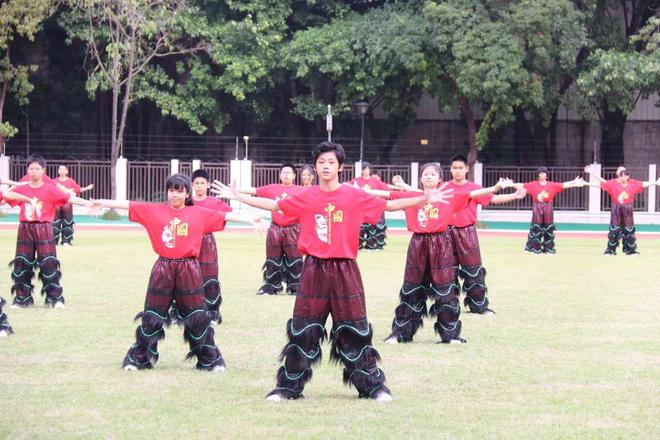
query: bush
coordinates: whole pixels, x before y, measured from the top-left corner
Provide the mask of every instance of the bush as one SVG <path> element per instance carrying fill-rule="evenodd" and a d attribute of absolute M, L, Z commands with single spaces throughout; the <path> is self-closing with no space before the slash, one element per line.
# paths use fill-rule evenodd
<path fill-rule="evenodd" d="M 101 219 L 106 220 L 113 221 L 117 221 L 121 219 L 121 217 L 119 213 L 115 210 L 114 209 L 110 209 L 102 214 L 100 217 Z"/>

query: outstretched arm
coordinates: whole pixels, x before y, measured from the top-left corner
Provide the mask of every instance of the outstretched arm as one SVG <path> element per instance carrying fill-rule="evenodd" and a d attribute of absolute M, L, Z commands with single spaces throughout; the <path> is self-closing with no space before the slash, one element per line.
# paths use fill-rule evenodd
<path fill-rule="evenodd" d="M 69 199 L 69 203 L 71 203 L 77 205 L 85 206 L 90 207 L 90 208 L 95 206 L 94 202 L 89 200 L 83 199 L 79 197 L 75 196 L 71 196 Z"/>
<path fill-rule="evenodd" d="M 577 176 L 576 178 L 570 181 L 563 182 L 562 184 L 564 189 L 571 188 L 582 187 L 589 184 L 582 178 L 583 177 Z"/>
<path fill-rule="evenodd" d="M 232 211 L 225 214 L 225 220 L 230 221 L 244 223 L 249 224 L 253 226 L 257 232 L 263 232 L 268 229 L 268 225 L 264 222 L 263 222 L 261 217 L 257 216 L 253 216 L 243 212 L 239 211 Z"/>
<path fill-rule="evenodd" d="M 256 188 L 252 188 L 239 188 L 238 191 L 243 194 L 254 195 L 256 195 Z"/>
<path fill-rule="evenodd" d="M 381 190 L 365 189 L 362 190 L 371 195 L 372 195 L 383 198 L 388 199 L 390 198 L 390 191 Z"/>
<path fill-rule="evenodd" d="M 93 207 L 104 208 L 118 209 L 122 209 L 129 210 L 129 201 L 123 201 L 103 199 L 96 199 L 91 201 Z"/>
<path fill-rule="evenodd" d="M 27 181 L 23 182 L 20 182 L 5 178 L 1 178 L 3 179 L 0 179 L 0 184 L 4 184 L 10 186 L 19 186 L 24 185 L 29 183 Z"/>
<path fill-rule="evenodd" d="M 422 192 L 422 190 L 413 187 L 405 183 L 404 179 L 399 175 L 395 175 L 392 179 L 393 185 L 398 189 L 407 191 L 411 191 Z"/>
<path fill-rule="evenodd" d="M 476 198 L 484 195 L 491 194 L 497 192 L 502 189 L 514 186 L 513 180 L 506 178 L 500 178 L 498 182 L 494 185 L 490 187 L 478 189 L 476 190 L 470 191 L 470 198 Z"/>
<path fill-rule="evenodd" d="M 514 193 L 497 195 L 494 195 L 490 202 L 492 204 L 502 204 L 510 202 L 516 200 L 523 199 L 527 195 L 527 191 L 523 188 L 518 188 Z"/>
<path fill-rule="evenodd" d="M 642 182 L 642 186 L 645 188 L 652 186 L 659 185 L 660 185 L 660 177 L 658 180 L 654 181 L 652 181 Z"/>
<path fill-rule="evenodd" d="M 211 192 L 215 194 L 220 198 L 224 198 L 239 201 L 253 207 L 271 211 L 278 211 L 279 209 L 276 200 L 258 197 L 252 197 L 240 192 L 236 187 L 235 182 L 230 186 L 225 185 L 215 179 L 212 184 Z"/>
<path fill-rule="evenodd" d="M 2 194 L 2 196 L 4 199 L 16 201 L 24 203 L 31 203 L 34 201 L 33 200 L 26 196 L 12 191 L 7 191 Z M 35 203 L 37 199 L 34 199 Z"/>
<path fill-rule="evenodd" d="M 88 191 L 93 189 L 94 188 L 94 184 L 90 184 L 88 185 L 80 188 L 80 193 Z"/>
<path fill-rule="evenodd" d="M 591 165 L 586 165 L 584 169 L 584 172 L 591 175 L 599 181 L 599 183 L 605 183 L 606 181 L 605 179 L 598 175 L 594 174 Z M 589 185 L 590 186 L 594 187 L 599 186 L 590 182 Z"/>
<path fill-rule="evenodd" d="M 416 197 L 404 198 L 387 201 L 386 211 L 394 211 L 416 206 L 427 202 L 432 203 L 448 203 L 449 199 L 453 198 L 454 190 L 452 189 L 446 189 L 446 183 L 434 190 L 428 190 Z"/>

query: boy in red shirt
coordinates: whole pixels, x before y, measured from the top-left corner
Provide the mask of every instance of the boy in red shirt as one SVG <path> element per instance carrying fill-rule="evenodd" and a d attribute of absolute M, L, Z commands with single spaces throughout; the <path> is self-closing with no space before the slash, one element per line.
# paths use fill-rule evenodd
<path fill-rule="evenodd" d="M 404 278 L 404 282 L 399 292 L 400 303 L 395 310 L 395 317 L 392 324 L 392 333 L 384 340 L 388 343 L 411 342 L 416 332 L 422 324 L 422 318 L 428 314 L 426 303 L 427 298 L 431 298 L 435 301 L 429 313 L 437 318 L 434 329 L 444 343 L 464 343 L 465 339 L 460 337 L 462 326 L 460 319 L 459 292 L 456 269 L 457 263 L 450 234 L 447 229 L 454 214 L 465 208 L 472 199 L 492 193 L 513 183 L 509 180 L 501 179 L 494 187 L 469 191 L 454 191 L 453 196 L 448 203 L 430 203 L 405 209 L 407 227 L 409 231 L 413 232 L 408 249 Z M 420 182 L 424 190 L 433 190 L 439 187 L 443 174 L 439 163 L 422 164 Z M 419 191 L 368 191 L 372 194 L 387 197 L 393 200 L 419 196 Z"/>
<path fill-rule="evenodd" d="M 4 299 L 0 296 L 0 337 L 4 337 L 9 335 L 13 333 L 13 330 L 8 321 L 7 315 L 3 312 L 2 308 L 6 303 Z M 4 195 L 1 191 L 0 194 L 0 204 L 4 202 L 6 196 L 6 200 L 12 200 L 21 201 L 27 203 L 32 203 L 32 200 L 20 194 L 10 192 L 6 192 Z M 2 183 L 5 184 L 4 180 Z M 36 203 L 36 200 L 33 201 Z"/>
<path fill-rule="evenodd" d="M 278 211 L 272 213 L 272 222 L 268 230 L 266 241 L 266 261 L 263 266 L 263 284 L 257 293 L 275 295 L 281 292 L 283 288 L 282 282 L 286 283 L 286 293 L 296 295 L 298 288 L 303 259 L 298 247 L 298 240 L 300 232 L 300 226 L 295 216 L 288 215 Z M 277 201 L 303 192 L 307 189 L 294 183 L 297 174 L 294 165 L 285 163 L 280 168 L 280 184 L 274 184 L 263 186 L 257 188 L 241 189 L 240 192 Z"/>
<path fill-rule="evenodd" d="M 252 206 L 273 211 L 282 210 L 285 214 L 294 216 L 299 220 L 301 231 L 298 244 L 301 252 L 306 255 L 292 318 L 287 324 L 288 343 L 280 354 L 284 364 L 277 372 L 277 387 L 267 396 L 267 400 L 300 399 L 305 384 L 312 376 L 312 365 L 321 359 L 320 343 L 326 336 L 325 325 L 328 315 L 332 315 L 333 325 L 330 338 L 332 342 L 331 357 L 344 364 L 344 382 L 353 384 L 361 396 L 383 401 L 391 400 L 391 393 L 385 385 L 384 373 L 377 367 L 378 353 L 371 344 L 373 331 L 367 320 L 364 293 L 359 269 L 356 262 L 361 223 L 375 223 L 384 210 L 396 210 L 431 202 L 441 201 L 447 194 L 440 191 L 417 197 L 392 201 L 386 201 L 372 196 L 359 189 L 339 183 L 338 176 L 345 160 L 345 153 L 341 145 L 330 142 L 321 142 L 312 154 L 320 184 L 300 194 L 277 201 L 263 198 L 245 196 L 232 187 L 214 183 L 223 197 L 235 199 Z"/>
<path fill-rule="evenodd" d="M 34 203 L 19 202 L 15 201 L 11 202 L 12 206 L 20 204 L 19 224 L 17 237 L 16 258 L 9 264 L 13 264 L 12 278 L 14 282 L 12 289 L 15 296 L 12 308 L 21 308 L 28 307 L 34 304 L 32 293 L 34 287 L 31 283 L 34 273 L 34 267 L 39 267 L 39 277 L 43 283 L 42 294 L 46 294 L 46 305 L 56 308 L 64 307 L 63 289 L 60 284 L 61 274 L 57 257 L 52 225 L 55 209 L 68 203 L 72 203 L 91 207 L 92 203 L 65 192 L 54 185 L 46 183 L 43 178 L 46 164 L 41 156 L 33 155 L 28 158 L 27 165 L 29 180 L 27 184 L 15 186 L 11 192 L 23 195 L 30 199 L 37 199 Z"/>
<path fill-rule="evenodd" d="M 537 254 L 544 253 L 552 254 L 556 253 L 554 240 L 555 236 L 555 228 L 553 214 L 553 201 L 556 195 L 560 193 L 565 189 L 570 188 L 582 187 L 587 183 L 579 177 L 573 180 L 560 183 L 547 180 L 548 169 L 544 166 L 537 168 L 538 180 L 516 185 L 519 187 L 523 187 L 533 200 L 533 207 L 531 224 L 527 242 L 525 247 L 525 251 Z"/>
<path fill-rule="evenodd" d="M 628 255 L 638 254 L 635 233 L 635 227 L 633 213 L 633 205 L 636 195 L 642 193 L 644 189 L 652 185 L 656 185 L 660 184 L 660 179 L 653 182 L 643 182 L 630 178 L 626 168 L 622 166 L 618 167 L 615 179 L 606 180 L 599 176 L 595 176 L 592 172 L 590 165 L 587 165 L 584 170 L 586 173 L 594 175 L 600 183 L 590 183 L 589 185 L 595 187 L 599 187 L 604 190 L 610 195 L 612 203 L 611 210 L 611 218 L 609 228 L 607 246 L 604 255 L 616 255 L 616 250 L 621 239 L 623 247 L 623 252 Z"/>
<path fill-rule="evenodd" d="M 383 215 L 376 223 L 372 224 L 366 223 L 362 225 L 360 233 L 360 249 L 375 250 L 383 250 L 385 243 L 385 220 Z M 371 174 L 371 164 L 368 162 L 362 162 L 362 176 L 351 180 L 348 183 L 360 189 L 375 190 L 388 190 L 389 186 Z"/>
<path fill-rule="evenodd" d="M 136 331 L 136 343 L 129 349 L 122 366 L 126 371 L 152 368 L 158 360 L 158 341 L 164 338 L 163 325 L 170 325 L 169 308 L 175 300 L 184 325 L 184 339 L 190 344 L 190 351 L 187 358 L 197 357 L 196 369 L 214 372 L 225 371 L 226 365 L 214 340 L 214 332 L 206 306 L 201 268 L 197 259 L 204 235 L 224 229 L 226 221 L 240 221 L 241 217 L 233 213 L 207 209 L 193 204 L 190 178 L 180 173 L 169 177 L 166 183 L 168 203 L 147 203 L 100 200 L 94 201 L 95 206 L 129 210 L 129 221 L 140 223 L 147 231 L 153 248 L 159 257 L 152 269 L 146 296 L 144 310 L 135 317 L 142 320 Z"/>
<path fill-rule="evenodd" d="M 57 244 L 61 241 L 62 246 L 70 246 L 72 243 L 74 231 L 73 208 L 72 204 L 69 203 L 56 209 L 53 223 L 55 244 Z M 83 192 L 93 189 L 94 185 L 91 184 L 81 188 L 75 180 L 68 176 L 69 170 L 65 165 L 58 166 L 58 178 L 51 180 L 57 186 L 75 196 L 79 195 Z"/>

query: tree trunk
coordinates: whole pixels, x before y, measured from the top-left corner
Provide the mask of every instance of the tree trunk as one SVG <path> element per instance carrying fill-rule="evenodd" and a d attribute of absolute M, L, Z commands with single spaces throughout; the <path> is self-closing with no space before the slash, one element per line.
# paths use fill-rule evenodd
<path fill-rule="evenodd" d="M 3 115 L 4 110 L 4 106 L 7 94 L 9 84 L 9 80 L 5 80 L 2 84 L 2 89 L 0 93 L 0 124 L 4 123 Z M 4 135 L 0 134 L 0 151 L 3 155 L 5 152 L 5 143 L 6 139 Z M 10 47 L 8 44 L 6 51 L 6 55 L 7 63 L 10 64 Z"/>
<path fill-rule="evenodd" d="M 514 149 L 516 156 L 516 165 L 526 165 L 528 152 L 533 149 L 534 139 L 533 133 L 529 126 L 524 110 L 519 107 L 514 110 L 515 121 L 514 122 L 514 132 L 513 137 L 514 145 Z"/>
<path fill-rule="evenodd" d="M 476 123 L 470 103 L 466 96 L 460 96 L 459 101 L 460 106 L 468 131 L 468 135 L 469 149 L 467 157 L 468 161 L 468 167 L 472 170 L 473 165 L 477 162 L 478 154 L 476 144 L 476 131 L 477 133 Z"/>
<path fill-rule="evenodd" d="M 602 107 L 600 124 L 601 130 L 601 156 L 600 161 L 606 166 L 615 166 L 622 165 L 624 161 L 624 150 L 623 148 L 625 124 L 627 119 L 627 115 L 619 109 L 609 110 L 606 100 Z"/>

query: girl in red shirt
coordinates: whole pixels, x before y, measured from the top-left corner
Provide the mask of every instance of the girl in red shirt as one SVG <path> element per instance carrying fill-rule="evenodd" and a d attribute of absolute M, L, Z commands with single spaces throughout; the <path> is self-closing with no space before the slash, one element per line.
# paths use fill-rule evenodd
<path fill-rule="evenodd" d="M 372 344 L 373 329 L 367 320 L 364 293 L 360 273 L 356 262 L 361 224 L 376 222 L 384 210 L 398 210 L 424 203 L 441 201 L 448 194 L 439 191 L 402 200 L 388 201 L 374 197 L 356 188 L 339 183 L 338 176 L 345 160 L 345 153 L 341 145 L 330 142 L 321 142 L 312 153 L 320 184 L 299 194 L 276 201 L 264 198 L 243 196 L 234 186 L 228 187 L 218 183 L 213 183 L 222 197 L 236 199 L 251 206 L 272 211 L 281 211 L 298 219 L 301 227 L 298 245 L 301 252 L 306 255 L 292 318 L 287 324 L 288 343 L 281 353 L 283 364 L 277 372 L 277 387 L 267 395 L 267 400 L 300 399 L 305 384 L 312 377 L 312 365 L 321 359 L 320 342 L 326 337 L 325 322 L 332 315 L 333 325 L 330 338 L 332 342 L 331 357 L 344 365 L 344 381 L 355 386 L 360 396 L 382 401 L 392 400 L 390 390 L 386 387 L 384 373 L 377 365 L 379 356 Z"/>
<path fill-rule="evenodd" d="M 446 203 L 430 203 L 405 209 L 407 227 L 409 231 L 413 232 L 408 249 L 404 278 L 404 282 L 399 292 L 400 303 L 395 310 L 395 317 L 392 324 L 392 332 L 386 339 L 387 343 L 411 342 L 416 332 L 422 325 L 423 317 L 428 314 L 426 303 L 427 298 L 433 299 L 434 303 L 430 310 L 430 314 L 436 317 L 435 330 L 443 343 L 464 343 L 464 339 L 460 337 L 462 326 L 460 319 L 459 288 L 456 269 L 457 263 L 448 227 L 456 213 L 467 207 L 472 199 L 496 192 L 505 187 L 512 185 L 511 180 L 501 179 L 495 186 L 469 191 L 455 191 L 452 198 Z M 425 191 L 436 190 L 440 185 L 443 173 L 438 163 L 422 164 L 420 183 Z M 372 194 L 394 200 L 419 196 L 419 191 L 380 191 L 366 190 Z"/>
<path fill-rule="evenodd" d="M 592 173 L 592 168 L 588 164 L 583 171 L 594 177 L 600 183 L 589 183 L 590 186 L 598 187 L 606 191 L 610 196 L 612 201 L 610 222 L 606 249 L 604 255 L 616 255 L 616 250 L 621 239 L 623 247 L 623 252 L 628 255 L 638 254 L 636 242 L 633 203 L 636 195 L 642 193 L 644 189 L 650 186 L 660 184 L 660 178 L 656 181 L 643 182 L 630 178 L 626 168 L 622 166 L 617 167 L 615 179 L 606 180 L 599 176 Z"/>
<path fill-rule="evenodd" d="M 197 369 L 215 372 L 224 371 L 227 367 L 215 342 L 211 319 L 206 307 L 202 274 L 198 260 L 202 239 L 205 234 L 223 230 L 227 221 L 241 221 L 242 217 L 230 212 L 211 210 L 193 204 L 190 178 L 181 174 L 174 174 L 166 181 L 167 203 L 146 203 L 106 200 L 94 200 L 96 207 L 123 209 L 129 210 L 129 220 L 140 224 L 145 227 L 154 250 L 159 256 L 152 269 L 146 296 L 144 310 L 135 317 L 142 320 L 136 331 L 136 342 L 128 351 L 122 365 L 125 370 L 151 369 L 158 360 L 158 341 L 165 337 L 163 326 L 170 324 L 169 309 L 175 300 L 184 325 L 184 339 L 190 343 L 188 358 L 197 357 Z"/>
<path fill-rule="evenodd" d="M 583 187 L 586 183 L 579 177 L 573 180 L 561 183 L 553 182 L 547 180 L 548 169 L 543 166 L 537 169 L 538 176 L 538 180 L 516 185 L 520 187 L 524 188 L 534 201 L 532 215 L 532 220 L 527 242 L 525 247 L 525 251 L 537 254 L 544 253 L 552 254 L 556 253 L 554 241 L 555 236 L 554 232 L 555 228 L 553 214 L 553 201 L 556 195 L 568 188 Z"/>

